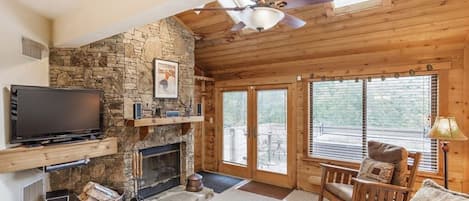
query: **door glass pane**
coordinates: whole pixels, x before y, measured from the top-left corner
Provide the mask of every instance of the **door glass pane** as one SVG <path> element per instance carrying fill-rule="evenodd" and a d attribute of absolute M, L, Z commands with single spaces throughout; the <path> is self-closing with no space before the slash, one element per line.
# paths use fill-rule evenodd
<path fill-rule="evenodd" d="M 242 165 L 247 165 L 247 91 L 237 91 L 235 92 L 223 92 L 223 161 L 225 162 Z"/>
<path fill-rule="evenodd" d="M 267 90 L 257 91 L 257 169 L 272 172 L 286 174 L 287 172 L 287 90 L 281 89 L 283 90 Z"/>

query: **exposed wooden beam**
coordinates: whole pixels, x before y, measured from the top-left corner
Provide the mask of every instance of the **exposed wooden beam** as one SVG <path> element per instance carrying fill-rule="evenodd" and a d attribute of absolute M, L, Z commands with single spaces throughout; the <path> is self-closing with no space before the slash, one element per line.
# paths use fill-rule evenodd
<path fill-rule="evenodd" d="M 395 73 L 399 73 L 401 75 L 406 75 L 411 70 L 415 71 L 418 74 L 434 74 L 438 71 L 451 69 L 452 63 L 450 62 L 437 62 L 439 63 L 417 64 L 411 64 L 392 66 L 385 66 L 378 68 L 364 68 L 352 69 L 325 70 L 309 74 L 302 75 L 303 79 L 308 79 L 308 78 L 313 80 L 322 78 L 323 76 L 328 78 L 335 77 L 341 77 L 349 79 L 352 77 L 373 77 L 377 75 L 381 76 L 382 75 L 389 77 L 390 76 L 394 76 Z M 428 65 L 431 65 L 431 69 L 428 69 Z"/>
<path fill-rule="evenodd" d="M 409 46 L 411 47 L 401 47 L 393 49 L 378 50 L 348 54 L 338 54 L 324 55 L 321 57 L 316 57 L 312 56 L 303 58 L 299 57 L 285 59 L 281 61 L 273 58 L 271 63 L 262 63 L 256 64 L 255 62 L 247 63 L 236 67 L 232 66 L 225 68 L 212 69 L 209 73 L 213 75 L 222 74 L 253 73 L 262 72 L 276 74 L 301 72 L 305 72 L 315 70 L 319 68 L 357 67 L 373 67 L 387 65 L 403 64 L 399 62 L 406 60 L 411 61 L 419 61 L 428 62 L 428 59 L 438 59 L 449 58 L 455 52 L 461 52 L 464 48 L 464 43 L 461 42 L 457 43 L 448 44 Z"/>

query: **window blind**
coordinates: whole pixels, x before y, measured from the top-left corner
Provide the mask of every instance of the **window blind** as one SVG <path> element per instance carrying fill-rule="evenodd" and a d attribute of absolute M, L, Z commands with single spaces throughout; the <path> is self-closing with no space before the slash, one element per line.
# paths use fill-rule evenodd
<path fill-rule="evenodd" d="M 310 89 L 311 102 L 310 109 L 310 147 L 309 152 L 310 156 L 337 160 L 354 161 L 361 161 L 367 154 L 367 140 L 373 140 L 402 146 L 413 152 L 421 152 L 423 155 L 419 170 L 432 171 L 437 171 L 438 147 L 436 141 L 425 137 L 431 127 L 432 119 L 437 113 L 438 82 L 436 74 L 429 76 L 418 76 L 395 78 L 363 80 L 327 81 L 311 82 Z"/>

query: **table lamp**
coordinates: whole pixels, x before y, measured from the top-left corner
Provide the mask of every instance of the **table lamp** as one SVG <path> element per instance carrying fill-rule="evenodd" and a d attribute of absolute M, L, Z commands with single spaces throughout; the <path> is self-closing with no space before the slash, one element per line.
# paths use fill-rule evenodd
<path fill-rule="evenodd" d="M 464 141 L 468 139 L 462 132 L 458 126 L 455 117 L 440 117 L 442 116 L 436 118 L 433 126 L 428 135 L 430 138 L 439 140 L 441 144 L 441 148 L 444 154 L 444 185 L 447 190 L 448 188 L 448 178 L 447 157 L 447 153 L 449 150 L 449 141 Z"/>

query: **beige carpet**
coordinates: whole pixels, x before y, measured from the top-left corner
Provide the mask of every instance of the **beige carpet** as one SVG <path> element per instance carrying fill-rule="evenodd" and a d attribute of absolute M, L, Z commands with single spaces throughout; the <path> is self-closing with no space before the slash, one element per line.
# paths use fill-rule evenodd
<path fill-rule="evenodd" d="M 235 189 L 230 189 L 220 194 L 216 194 L 213 199 L 209 200 L 212 201 L 280 201 L 280 200 L 260 195 L 248 192 Z M 317 195 L 307 192 L 298 190 L 294 190 L 291 194 L 286 197 L 283 201 L 317 201 L 318 199 Z"/>

